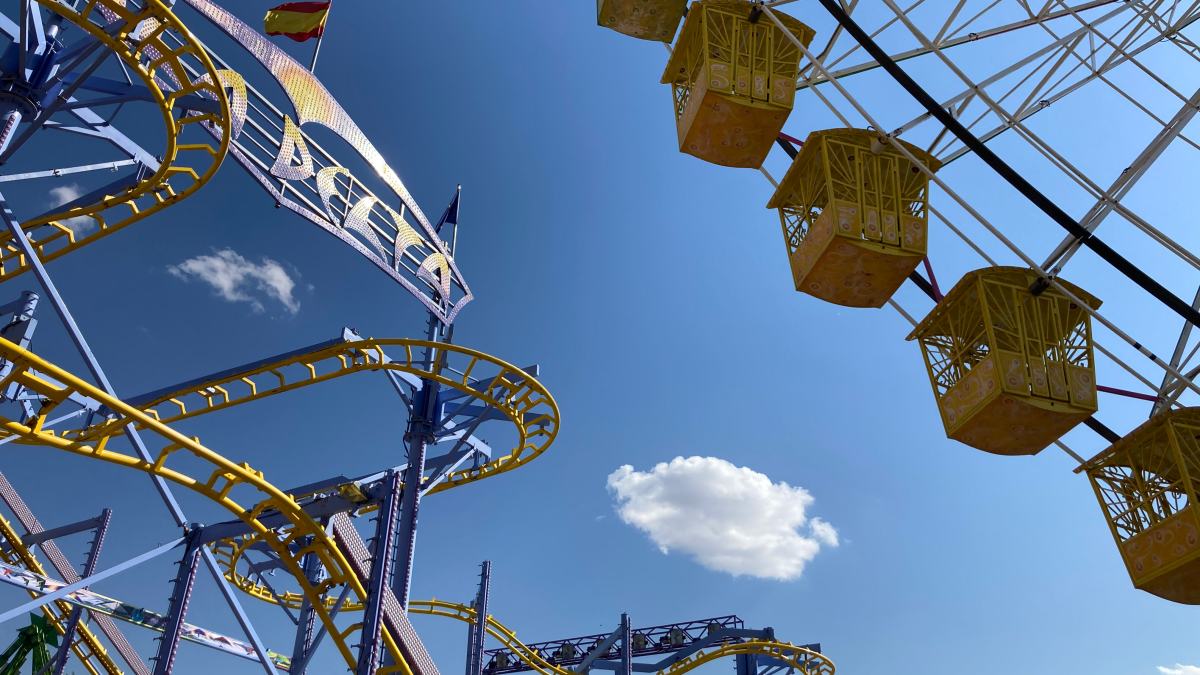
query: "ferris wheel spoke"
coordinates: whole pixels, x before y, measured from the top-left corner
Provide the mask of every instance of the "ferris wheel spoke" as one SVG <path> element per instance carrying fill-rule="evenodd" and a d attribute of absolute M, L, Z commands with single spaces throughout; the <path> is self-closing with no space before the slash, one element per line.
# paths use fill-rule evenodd
<path fill-rule="evenodd" d="M 1169 373 L 1164 373 L 1161 385 L 1158 389 L 1158 399 L 1151 408 L 1150 418 L 1162 411 L 1170 408 L 1177 401 L 1179 394 L 1183 393 L 1183 387 L 1174 386 L 1179 382 Z M 1181 371 L 1196 352 L 1195 348 L 1184 360 L 1184 354 L 1194 328 L 1190 323 L 1184 322 L 1170 360 L 1171 367 Z M 1193 303 L 1193 307 L 1200 309 L 1200 288 L 1198 288 Z M 1189 377 L 1195 377 L 1195 373 L 1188 371 L 1185 375 Z"/>
<path fill-rule="evenodd" d="M 1095 309 L 1086 309 L 1087 313 L 1142 355 L 1174 377 L 1180 378 L 1182 386 L 1200 393 L 1200 388 L 1176 369 L 1158 357 L 1141 343 Z M 1029 256 L 943 181 L 931 172 L 927 172 L 930 178 L 987 230 L 1031 268 L 1043 272 Z M 877 124 L 868 112 L 838 80 L 832 80 L 833 85 L 868 123 L 877 128 Z M 1165 298 L 1164 304 L 1195 321 L 1190 315 L 1197 312 L 1186 305 L 1176 297 L 1160 287 Z M 1094 238 L 1088 241 L 1089 247 L 1102 251 L 1106 259 L 1123 259 L 1120 255 Z M 881 53 L 866 34 L 847 17 L 837 17 L 853 26 L 853 32 L 865 42 L 871 42 L 871 46 L 876 53 Z M 1081 307 L 1085 304 L 1073 296 L 1070 291 L 1052 278 L 1049 282 Z M 887 136 L 887 140 L 902 153 L 908 153 L 893 136 Z M 1159 285 L 1142 272 L 1138 277 L 1151 288 Z M 832 13 L 837 12 L 832 0 L 822 0 L 822 4 Z M 812 53 L 802 45 L 797 45 L 805 57 L 812 59 Z M 931 101 L 928 106 L 931 114 L 936 110 L 936 103 Z M 768 9 L 767 14 L 774 22 L 778 19 Z M 944 124 L 951 126 L 954 121 L 941 118 Z M 979 151 L 986 151 L 986 146 L 978 144 Z M 975 249 L 990 260 L 976 244 Z M 1131 268 L 1130 273 L 1141 272 L 1135 268 Z M 1067 222 L 1071 219 L 1063 214 Z M 1176 302 L 1168 302 L 1172 297 Z M 921 93 L 928 99 L 928 94 Z M 910 161 L 917 161 L 909 156 Z"/>
<path fill-rule="evenodd" d="M 1088 233 L 1092 232 L 1106 216 L 1114 210 L 1169 251 L 1195 268 L 1200 270 L 1200 259 L 1145 220 L 1121 204 L 1120 200 L 1179 134 L 1196 113 L 1197 97 L 1187 100 L 1182 109 L 1129 168 L 1123 171 L 1109 191 L 1105 191 L 1083 172 L 1027 127 L 1018 121 L 1003 106 L 1004 97 L 992 99 L 951 63 L 906 16 L 901 19 L 917 39 L 937 54 L 978 96 L 996 116 L 1003 120 L 1050 162 L 1098 200 L 1097 204 L 1081 222 Z M 1069 54 L 1075 57 L 1081 65 L 1088 65 L 1088 58 L 1076 53 L 1069 42 L 1061 57 L 1029 94 L 1018 110 L 1028 105 Z M 1055 276 L 1076 249 L 1081 245 L 1078 237 L 1068 236 L 1045 266 L 1049 268 L 1054 259 L 1062 259 L 1050 273 Z M 1125 43 L 1140 37 L 1148 24 L 1144 19 L 1139 24 L 1128 31 Z M 1113 49 L 1113 53 L 1128 56 L 1122 47 L 1106 37 L 1102 41 Z M 900 9 L 890 0 L 885 1 L 901 17 Z M 1085 24 L 1082 29 L 1094 33 L 1095 29 Z M 1063 40 L 1046 27 L 1052 37 Z M 1098 51 L 1093 45 L 1092 57 Z"/>
<path fill-rule="evenodd" d="M 1081 224 L 1089 231 L 1094 231 L 1107 216 L 1115 210 L 1122 209 L 1120 202 L 1190 122 L 1195 116 L 1200 105 L 1200 88 L 1189 101 L 1183 105 L 1171 121 L 1146 147 L 1133 162 L 1121 173 L 1108 190 L 1085 215 Z M 1184 247 L 1139 218 L 1132 222 L 1173 253 L 1196 266 L 1200 266 L 1200 261 Z M 1079 247 L 1078 241 L 1068 237 L 1063 240 L 1043 263 L 1043 267 L 1050 269 L 1052 274 L 1058 274 Z M 1129 216 L 1126 210 L 1122 215 Z"/>
<path fill-rule="evenodd" d="M 974 87 L 968 87 L 959 93 L 943 101 L 941 106 L 946 107 L 959 105 L 963 106 L 962 114 L 966 112 L 966 107 L 977 97 L 978 93 L 1025 69 L 1029 69 L 1036 73 L 1045 63 L 1053 62 L 1057 53 L 1072 42 L 1080 40 L 1086 35 L 1086 30 L 1081 28 L 1061 37 L 1050 43 L 1035 50 L 1013 63 L 997 71 L 976 83 Z M 903 134 L 912 130 L 920 124 L 930 120 L 931 116 L 926 111 L 897 129 L 896 134 Z M 1095 19 L 1093 23 L 1101 24 L 1120 16 L 1125 12 L 1124 8 L 1117 8 Z M 1020 114 L 1030 115 L 1049 104 L 1047 103 L 1024 111 Z M 930 54 L 938 50 L 944 50 L 943 46 L 922 51 L 921 54 Z M 938 157 L 945 163 L 958 157 L 954 155 Z M 1053 96 L 1044 92 L 1039 101 L 1046 101 Z"/>
<path fill-rule="evenodd" d="M 981 11 L 955 29 L 947 31 L 932 43 L 939 49 L 944 50 L 1002 35 L 1064 18 L 1073 13 L 1084 12 L 1125 0 L 1090 0 L 1053 12 L 1044 12 L 1017 20 L 964 33 L 987 13 Z M 830 43 L 819 55 L 820 60 L 830 71 L 829 76 L 815 75 L 803 76 L 812 71 L 811 64 L 804 69 L 797 88 L 803 89 L 827 83 L 830 79 L 847 77 L 877 69 L 881 66 L 877 60 L 870 60 L 836 70 L 835 66 L 847 57 L 862 48 L 855 42 L 842 54 L 831 61 L 826 56 L 834 47 L 832 38 Z M 892 54 L 892 60 L 901 62 L 929 54 L 932 50 L 922 45 Z M 899 22 L 899 17 L 893 16 L 869 34 L 875 38 L 886 29 Z M 1128 11 L 1123 5 L 1095 21 L 1101 21 Z M 905 14 L 910 13 L 921 1 L 902 9 Z M 841 36 L 843 32 L 840 26 L 835 31 L 835 36 Z M 955 9 L 964 4 L 960 1 Z"/>

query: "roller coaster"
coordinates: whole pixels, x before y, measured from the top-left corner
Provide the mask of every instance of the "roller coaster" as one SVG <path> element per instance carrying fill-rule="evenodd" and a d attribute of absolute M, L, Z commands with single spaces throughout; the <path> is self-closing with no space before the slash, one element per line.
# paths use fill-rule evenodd
<path fill-rule="evenodd" d="M 559 431 L 559 411 L 552 395 L 537 381 L 538 367 L 523 368 L 452 342 L 454 320 L 473 296 L 455 262 L 459 193 L 434 225 L 375 147 L 313 74 L 234 15 L 210 0 L 186 0 L 177 7 L 159 0 L 21 0 L 15 19 L 0 19 L 8 43 L 0 102 L 0 164 L 51 131 L 117 152 L 117 159 L 3 176 L 5 182 L 107 171 L 119 175 L 41 216 L 21 222 L 1 197 L 5 226 L 0 277 L 32 273 L 40 286 L 0 308 L 8 322 L 0 332 L 0 443 L 30 445 L 120 467 L 147 476 L 179 528 L 178 536 L 124 562 L 100 569 L 99 558 L 112 513 L 49 529 L 43 526 L 12 484 L 0 474 L 0 494 L 13 519 L 0 517 L 0 581 L 28 593 L 30 600 L 0 614 L 0 622 L 32 614 L 35 619 L 4 656 L 14 673 L 31 653 L 36 671 L 62 673 L 73 658 L 87 673 L 170 673 L 176 668 L 180 640 L 258 663 L 267 672 L 310 672 L 317 647 L 328 642 L 353 672 L 433 675 L 439 671 L 407 618 L 410 611 L 471 623 L 473 673 L 481 675 L 485 633 L 533 671 L 558 674 L 574 672 L 522 641 L 481 606 L 409 599 L 420 499 L 517 469 L 548 451 Z M 419 300 L 429 314 L 424 339 L 366 339 L 347 328 L 338 337 L 132 397 L 118 396 L 44 265 L 184 201 L 211 179 L 228 154 L 277 202 L 347 245 Z M 327 476 L 288 490 L 275 486 L 260 469 L 232 460 L 173 428 L 176 423 L 360 372 L 382 373 L 406 410 L 406 462 L 361 477 Z M 720 658 L 784 669 L 832 675 L 835 666 L 815 645 L 796 646 L 741 627 L 671 637 L 680 654 L 657 670 L 679 674 Z M 132 605 L 90 590 L 91 585 L 164 555 L 180 556 L 169 599 L 164 611 Z M 211 570 L 246 639 L 227 636 L 184 621 L 200 566 Z M 49 301 L 89 369 L 90 382 L 42 358 L 32 350 L 38 305 Z M 240 603 L 239 595 L 298 612 L 295 647 L 287 654 L 267 649 Z M 631 674 L 643 635 L 625 624 L 591 660 Z M 262 66 L 262 72 L 240 72 L 189 30 L 176 8 L 216 29 L 218 38 Z M 203 525 L 188 520 L 175 491 L 191 492 L 228 513 L 225 520 Z M 80 575 L 55 540 L 89 531 L 93 537 Z M 159 633 L 157 652 L 147 661 L 122 633 L 121 624 Z M 311 124 L 333 131 L 352 153 L 327 151 L 310 136 Z M 480 427 L 502 425 L 511 448 L 494 448 L 479 437 Z M 372 520 L 369 545 L 354 523 Z M 287 588 L 267 578 L 276 569 L 286 573 Z M 277 86 L 286 96 L 282 103 L 261 92 Z M 161 137 L 145 121 L 160 119 Z"/>

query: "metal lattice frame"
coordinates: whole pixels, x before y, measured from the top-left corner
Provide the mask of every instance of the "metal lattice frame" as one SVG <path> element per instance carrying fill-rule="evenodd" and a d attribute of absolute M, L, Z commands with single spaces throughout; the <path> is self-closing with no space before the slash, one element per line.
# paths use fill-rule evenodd
<path fill-rule="evenodd" d="M 707 650 L 701 650 L 673 663 L 661 672 L 671 675 L 681 675 L 712 661 L 749 654 L 768 657 L 806 674 L 817 675 L 834 675 L 835 667 L 832 661 L 826 656 L 805 646 L 799 646 L 781 641 L 760 639 L 726 643 Z M 521 642 L 513 631 L 489 614 L 486 618 L 486 632 L 499 642 L 507 650 L 540 675 L 575 675 L 576 670 L 550 663 L 539 651 Z M 410 606 L 410 612 L 451 618 L 469 624 L 476 621 L 476 611 L 469 605 L 438 600 L 413 601 Z"/>
<path fill-rule="evenodd" d="M 1197 96 L 1187 97 L 1145 62 L 1150 49 L 1179 52 L 1187 63 L 1200 63 L 1196 46 L 1183 31 L 1200 18 L 1200 2 L 1117 3 L 1100 1 L 1071 4 L 1056 0 L 1035 8 L 1022 1 L 1018 10 L 1025 16 L 1011 16 L 1017 9 L 1008 3 L 956 2 L 934 8 L 921 0 L 904 7 L 886 1 L 886 11 L 871 16 L 854 1 L 844 6 L 874 37 L 886 33 L 893 42 L 907 35 L 912 47 L 891 52 L 896 60 L 934 59 L 963 84 L 962 92 L 939 100 L 982 139 L 988 142 L 1010 130 L 1048 164 L 1098 201 L 1082 222 L 1092 230 L 1107 216 L 1115 213 L 1190 267 L 1196 268 L 1197 257 L 1122 204 L 1121 200 L 1172 143 L 1200 147 L 1181 132 L 1194 113 Z M 1160 130 L 1132 165 L 1119 167 L 1118 180 L 1106 191 L 1028 126 L 1029 119 L 1085 86 L 1102 86 L 1114 91 Z M 880 125 L 868 107 L 852 93 L 856 76 L 879 67 L 869 59 L 849 66 L 843 64 L 862 49 L 838 27 L 820 49 L 804 50 L 807 61 L 797 85 L 847 126 L 892 130 L 883 140 L 901 139 L 930 148 L 938 159 L 950 164 L 967 154 L 926 112 L 899 126 Z M 1093 314 L 1099 324 L 1127 346 L 1112 350 L 1098 339 L 1095 350 L 1155 394 L 1155 410 L 1177 405 L 1183 392 L 1200 392 L 1192 379 L 1200 370 L 1189 365 L 1200 346 L 1191 345 L 1191 325 L 1186 323 L 1171 360 L 1165 360 L 1100 313 Z M 1013 255 L 1032 268 L 1058 273 L 1078 246 L 1068 239 L 1041 265 L 944 182 L 930 173 L 931 180 L 950 197 L 955 206 L 999 243 L 999 248 L 974 238 L 944 208 L 930 207 L 936 228 L 943 226 L 988 264 L 996 265 L 998 256 Z M 1047 37 L 1046 44 L 1030 46 L 1009 64 L 973 78 L 965 75 L 955 60 L 968 45 L 1015 33 L 1026 35 L 1032 30 Z M 1160 115 L 1124 92 L 1112 75 L 1129 71 L 1139 75 L 1182 103 L 1175 116 Z M 1132 349 L 1158 368 L 1135 367 L 1121 351 Z M 889 304 L 914 325 L 913 316 L 894 298 Z M 1060 441 L 1058 446 L 1081 462 L 1083 458 Z M 770 6 L 789 4 L 784 0 L 768 4 L 767 15 L 774 19 Z M 993 53 L 988 63 L 1004 62 Z"/>

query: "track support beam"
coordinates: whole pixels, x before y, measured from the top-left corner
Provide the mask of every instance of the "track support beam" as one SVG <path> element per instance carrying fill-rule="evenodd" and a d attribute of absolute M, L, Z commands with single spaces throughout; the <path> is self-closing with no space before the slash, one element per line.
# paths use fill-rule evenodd
<path fill-rule="evenodd" d="M 470 625 L 468 633 L 467 660 L 465 675 L 482 675 L 483 669 L 483 650 L 486 631 L 490 585 L 491 562 L 486 560 L 481 565 L 480 579 L 477 595 L 473 605 L 476 613 L 475 620 Z"/>
<path fill-rule="evenodd" d="M 200 547 L 195 543 L 197 528 L 190 528 L 186 538 L 187 542 L 183 555 L 179 561 L 169 606 L 166 624 L 162 635 L 159 639 L 159 644 L 153 671 L 154 675 L 169 675 L 172 671 L 190 598 L 193 590 L 200 552 Z"/>
<path fill-rule="evenodd" d="M 363 621 L 357 669 L 357 675 L 373 675 L 380 662 L 382 640 L 384 592 L 392 569 L 392 558 L 390 554 L 396 529 L 397 511 L 401 489 L 399 472 L 390 471 L 386 479 L 387 493 L 377 517 L 371 568 L 367 591 L 368 595 Z M 411 490 L 405 489 L 405 494 Z"/>
<path fill-rule="evenodd" d="M 112 509 L 105 508 L 95 521 L 95 533 L 88 552 L 83 571 L 83 576 L 87 577 L 94 574 L 98 559 L 108 527 L 111 521 Z M 55 656 L 52 669 L 53 675 L 62 675 L 69 657 L 71 645 L 83 611 L 81 607 L 75 606 L 72 611 L 65 626 L 62 641 Z"/>

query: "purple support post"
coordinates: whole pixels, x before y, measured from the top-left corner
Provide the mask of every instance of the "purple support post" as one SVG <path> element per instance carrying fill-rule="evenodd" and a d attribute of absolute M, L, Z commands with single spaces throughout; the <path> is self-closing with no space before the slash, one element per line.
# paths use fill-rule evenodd
<path fill-rule="evenodd" d="M 405 436 L 408 453 L 400 510 L 400 518 L 396 556 L 396 567 L 391 586 L 402 608 L 407 611 L 415 553 L 415 543 L 421 486 L 423 481 L 427 446 L 436 441 L 435 432 L 438 421 L 438 382 L 423 378 L 420 389 L 415 395 Z M 437 340 L 440 331 L 437 317 L 430 313 L 427 334 L 430 341 Z M 443 357 L 436 349 L 426 349 L 426 356 L 430 369 L 437 371 L 436 361 Z"/>
<path fill-rule="evenodd" d="M 1117 388 L 1100 385 L 1096 386 L 1097 391 L 1117 395 L 1143 400 L 1156 403 L 1160 400 L 1158 396 Z"/>
<path fill-rule="evenodd" d="M 484 560 L 481 566 L 480 580 L 477 595 L 473 605 L 476 614 L 475 621 L 470 624 L 468 636 L 467 663 L 465 675 L 482 675 L 484 638 L 486 634 L 486 620 L 488 612 L 488 603 L 490 583 L 491 562 Z"/>
<path fill-rule="evenodd" d="M 303 664 L 307 663 L 309 653 L 312 648 L 315 619 L 315 610 L 309 601 L 305 597 L 300 610 L 292 658 L 293 669 L 289 671 L 295 675 L 303 675 L 305 668 Z M 314 586 L 321 581 L 322 571 L 320 559 L 315 553 L 310 553 L 305 556 L 303 566 L 307 578 Z"/>
<path fill-rule="evenodd" d="M 62 641 L 56 653 L 52 671 L 54 675 L 62 675 L 68 660 L 71 646 L 82 612 L 82 607 L 76 606 L 72 611 L 65 626 Z M 101 513 L 84 567 L 82 577 L 88 577 L 95 573 L 98 558 L 111 518 L 111 509 L 105 508 Z"/>
<path fill-rule="evenodd" d="M 621 617 L 620 629 L 621 635 L 621 655 L 619 675 L 632 675 L 632 643 L 631 626 L 628 614 L 624 612 Z"/>
<path fill-rule="evenodd" d="M 198 528 L 191 528 L 188 534 L 188 543 L 180 561 L 173 587 L 166 624 L 160 640 L 153 671 L 153 675 L 167 675 L 172 672 L 174 661 L 194 583 L 201 547 L 193 543 L 198 533 Z"/>
<path fill-rule="evenodd" d="M 367 594 L 356 673 L 360 675 L 373 675 L 380 663 L 382 639 L 384 593 L 391 572 L 393 543 L 400 492 L 400 475 L 398 471 L 389 471 L 385 480 L 386 495 L 378 514 Z"/>

